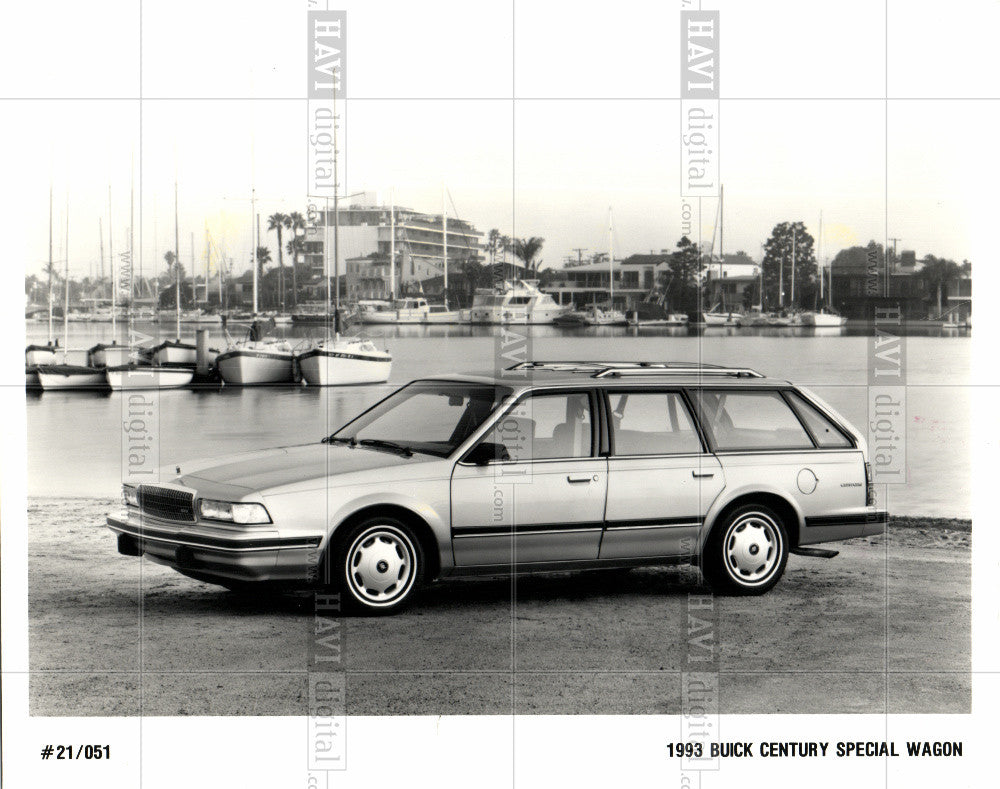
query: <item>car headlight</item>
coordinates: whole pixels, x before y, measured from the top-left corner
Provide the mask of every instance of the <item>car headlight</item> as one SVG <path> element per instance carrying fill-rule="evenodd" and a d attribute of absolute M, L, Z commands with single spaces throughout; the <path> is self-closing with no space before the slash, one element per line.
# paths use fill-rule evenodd
<path fill-rule="evenodd" d="M 270 517 L 265 507 L 258 503 L 251 503 L 229 502 L 204 499 L 199 499 L 199 506 L 200 516 L 205 519 L 224 521 L 242 524 L 252 524 L 271 523 Z"/>
<path fill-rule="evenodd" d="M 133 485 L 125 484 L 123 486 L 123 498 L 126 505 L 132 507 L 139 507 L 138 490 L 137 486 Z"/>

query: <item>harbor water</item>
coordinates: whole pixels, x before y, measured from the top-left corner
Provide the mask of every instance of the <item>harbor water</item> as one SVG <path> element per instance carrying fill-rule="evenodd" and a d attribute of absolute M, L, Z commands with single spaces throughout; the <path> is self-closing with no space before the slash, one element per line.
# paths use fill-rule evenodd
<path fill-rule="evenodd" d="M 634 329 L 603 327 L 565 331 L 554 327 L 378 326 L 365 333 L 393 354 L 392 374 L 388 385 L 315 389 L 302 385 L 254 388 L 217 387 L 146 392 L 145 421 L 131 425 L 148 435 L 147 451 L 168 469 L 192 459 L 266 447 L 317 441 L 397 386 L 420 376 L 460 371 L 493 370 L 517 360 L 500 360 L 501 349 L 537 359 L 692 361 L 750 367 L 811 389 L 859 427 L 867 423 L 870 338 L 861 330 L 715 329 Z M 893 514 L 970 518 L 971 343 L 967 334 L 936 329 L 911 333 L 905 338 L 906 412 L 905 458 L 908 478 L 905 484 L 889 486 L 886 505 Z M 129 392 L 29 392 L 27 396 L 28 496 L 109 497 L 119 493 L 129 416 Z M 69 348 L 82 348 L 110 340 L 110 324 L 70 324 Z M 149 337 L 172 338 L 172 326 L 148 324 L 133 327 Z M 27 342 L 44 343 L 48 334 L 44 323 L 27 324 Z M 316 334 L 321 328 L 288 327 L 283 333 L 295 342 Z M 210 347 L 226 347 L 220 326 L 210 330 Z M 195 328 L 184 326 L 181 337 L 193 341 Z"/>

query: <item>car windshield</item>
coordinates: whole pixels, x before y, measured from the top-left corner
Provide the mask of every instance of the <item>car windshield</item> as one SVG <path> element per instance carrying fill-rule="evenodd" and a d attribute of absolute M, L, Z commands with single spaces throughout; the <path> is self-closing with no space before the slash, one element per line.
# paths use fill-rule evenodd
<path fill-rule="evenodd" d="M 382 450 L 408 453 L 417 452 L 444 457 L 448 456 L 476 430 L 511 392 L 509 388 L 462 382 L 440 381 L 417 381 L 399 390 L 330 436 L 328 441 L 361 445 Z"/>

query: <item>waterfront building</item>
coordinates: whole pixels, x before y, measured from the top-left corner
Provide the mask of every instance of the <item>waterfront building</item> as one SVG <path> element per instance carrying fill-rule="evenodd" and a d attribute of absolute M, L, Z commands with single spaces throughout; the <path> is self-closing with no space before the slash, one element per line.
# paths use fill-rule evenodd
<path fill-rule="evenodd" d="M 338 225 L 338 271 L 345 276 L 348 299 L 389 297 L 391 280 L 389 262 L 393 241 L 393 224 L 395 231 L 395 275 L 397 291 L 422 289 L 426 282 L 443 277 L 445 223 L 442 214 L 426 214 L 400 205 L 392 209 L 367 192 L 355 203 L 339 209 L 336 221 Z M 482 233 L 465 220 L 448 217 L 446 230 L 449 274 L 466 260 L 482 261 Z M 333 270 L 334 211 L 321 206 L 316 222 L 305 230 L 305 260 L 315 274 L 322 276 L 324 268 L 324 249 L 329 247 L 331 274 Z"/>

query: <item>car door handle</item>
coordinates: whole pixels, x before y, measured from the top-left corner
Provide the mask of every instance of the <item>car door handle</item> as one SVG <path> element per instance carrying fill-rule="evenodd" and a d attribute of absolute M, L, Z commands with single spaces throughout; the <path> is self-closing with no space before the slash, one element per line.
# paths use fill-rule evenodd
<path fill-rule="evenodd" d="M 692 476 L 696 478 L 710 478 L 714 476 L 714 472 L 701 472 L 692 470 Z"/>
<path fill-rule="evenodd" d="M 572 484 L 583 483 L 588 483 L 592 481 L 597 479 L 596 475 L 593 476 L 589 475 L 579 476 L 569 475 L 567 477 L 567 481 Z"/>

